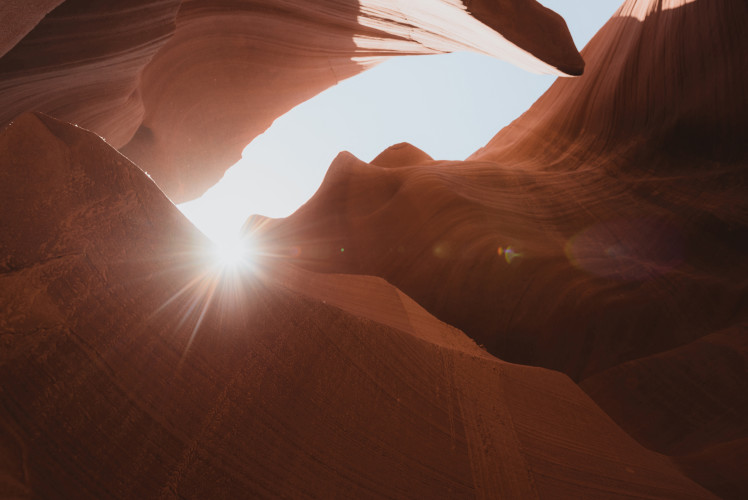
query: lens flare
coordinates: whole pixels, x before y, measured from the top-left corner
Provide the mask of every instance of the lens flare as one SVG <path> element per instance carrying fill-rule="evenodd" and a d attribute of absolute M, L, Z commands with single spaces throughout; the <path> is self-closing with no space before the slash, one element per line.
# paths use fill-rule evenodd
<path fill-rule="evenodd" d="M 516 251 L 510 245 L 505 248 L 499 246 L 497 252 L 498 256 L 503 256 L 508 264 L 511 264 L 514 259 L 518 258 L 523 256 L 523 254 Z"/>
<path fill-rule="evenodd" d="M 640 281 L 660 276 L 679 266 L 684 259 L 685 245 L 683 236 L 678 228 L 667 219 L 633 219 L 608 220 L 589 227 L 573 236 L 565 245 L 566 256 L 575 267 L 598 276 L 629 281 Z"/>
<path fill-rule="evenodd" d="M 243 237 L 232 237 L 214 242 L 211 248 L 210 255 L 211 264 L 223 271 L 235 271 L 248 266 L 252 264 L 252 259 L 253 249 L 249 238 Z"/>

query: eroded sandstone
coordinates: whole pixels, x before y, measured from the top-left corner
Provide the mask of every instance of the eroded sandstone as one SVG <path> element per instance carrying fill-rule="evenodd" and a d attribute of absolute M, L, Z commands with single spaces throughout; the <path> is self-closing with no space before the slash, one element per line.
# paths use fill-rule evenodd
<path fill-rule="evenodd" d="M 503 362 L 486 353 L 459 331 L 437 320 L 397 289 L 378 278 L 316 274 L 270 260 L 232 274 L 208 266 L 200 252 L 207 243 L 145 174 L 92 133 L 41 115 L 23 115 L 0 134 L 2 161 L 0 191 L 0 251 L 6 256 L 0 276 L 3 309 L 0 372 L 0 484 L 14 498 L 266 498 L 289 497 L 422 498 L 532 498 L 583 497 L 593 490 L 596 497 L 713 498 L 711 494 L 684 477 L 666 457 L 646 450 L 622 431 L 567 376 L 551 371 Z"/>
<path fill-rule="evenodd" d="M 560 79 L 525 113 L 465 162 L 430 162 L 388 170 L 341 153 L 317 194 L 291 217 L 267 224 L 256 233 L 271 247 L 293 246 L 298 264 L 317 271 L 370 274 L 384 277 L 441 319 L 460 328 L 502 359 L 561 370 L 578 380 L 618 423 L 648 447 L 673 456 L 714 491 L 732 498 L 745 496 L 743 473 L 727 463 L 745 463 L 746 406 L 743 398 L 746 360 L 742 342 L 748 311 L 748 220 L 745 131 L 748 127 L 748 86 L 740 73 L 746 62 L 748 8 L 743 2 L 664 2 L 628 0 L 582 51 L 588 67 L 580 79 Z M 710 347 L 717 332 L 731 332 L 734 346 Z"/>

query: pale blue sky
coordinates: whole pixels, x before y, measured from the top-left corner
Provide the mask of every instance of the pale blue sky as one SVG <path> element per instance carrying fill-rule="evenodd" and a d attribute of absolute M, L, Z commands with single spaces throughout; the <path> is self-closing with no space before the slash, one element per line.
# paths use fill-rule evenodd
<path fill-rule="evenodd" d="M 220 182 L 199 199 L 178 206 L 199 228 L 214 240 L 231 239 L 251 213 L 258 213 L 273 217 L 287 216 L 312 196 L 320 184 L 331 161 L 342 150 L 349 151 L 364 161 L 369 161 L 390 145 L 409 141 L 438 160 L 462 160 L 481 147 L 501 129 L 525 111 L 554 81 L 555 77 L 529 73 L 502 61 L 472 53 L 456 53 L 443 55 L 400 57 L 391 59 L 359 75 L 340 83 L 278 118 L 272 126 L 245 149 L 242 161 L 230 169 Z M 561 14 L 566 20 L 576 44 L 580 50 L 618 8 L 622 0 L 542 0 L 543 4 Z"/>

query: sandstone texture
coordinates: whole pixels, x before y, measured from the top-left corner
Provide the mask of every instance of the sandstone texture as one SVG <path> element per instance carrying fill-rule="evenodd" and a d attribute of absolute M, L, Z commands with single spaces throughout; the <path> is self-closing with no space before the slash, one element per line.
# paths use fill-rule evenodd
<path fill-rule="evenodd" d="M 567 376 L 549 370 L 506 363 L 486 353 L 460 331 L 437 320 L 401 292 L 378 277 L 320 275 L 271 260 L 233 274 L 210 266 L 201 252 L 208 244 L 144 173 L 92 133 L 41 115 L 25 114 L 2 132 L 0 249 L 5 257 L 0 268 L 2 347 L 0 377 L 0 489 L 4 498 L 588 498 L 715 498 L 685 477 L 667 457 L 647 450 L 626 434 Z"/>
<path fill-rule="evenodd" d="M 748 86 L 743 69 L 748 61 L 748 8 L 744 2 L 669 2 L 627 1 L 582 51 L 587 64 L 583 77 L 559 80 L 531 108 L 465 162 L 398 162 L 396 169 L 363 162 L 344 152 L 336 159 L 316 196 L 289 218 L 265 224 L 256 234 L 300 265 L 316 271 L 369 274 L 384 277 L 440 319 L 459 328 L 503 360 L 560 370 L 573 378 L 629 433 L 650 448 L 672 456 L 701 482 L 725 497 L 742 498 L 748 494 L 745 482 L 748 360 L 744 346 L 748 316 Z"/>
<path fill-rule="evenodd" d="M 0 498 L 232 498 L 547 498 L 748 498 L 748 437 L 748 80 L 748 7 L 743 0 L 627 0 L 579 55 L 561 18 L 532 0 L 322 0 L 9 1 L 0 10 Z M 211 244 L 171 203 L 196 197 L 223 175 L 247 143 L 293 106 L 388 57 L 470 50 L 500 57 L 533 71 L 581 77 L 559 79 L 535 105 L 464 162 L 442 161 L 407 143 L 395 144 L 369 163 L 341 151 L 314 198 L 287 219 L 250 218 L 243 233 L 253 244 L 252 260 L 234 268 L 215 264 Z"/>
<path fill-rule="evenodd" d="M 38 22 L 54 2 L 35 2 L 21 6 L 15 0 L 0 8 L 0 20 L 10 28 L 0 39 L 0 51 L 10 48 L 0 60 L 0 124 L 5 124 L 23 112 L 39 111 L 94 131 L 148 172 L 173 201 L 178 203 L 197 197 L 221 178 L 226 169 L 238 161 L 246 144 L 269 127 L 275 118 L 327 88 L 391 56 L 405 54 L 430 54 L 464 50 L 476 51 L 505 59 L 535 71 L 559 74 L 581 74 L 584 64 L 561 17 L 531 0 L 504 0 L 498 3 L 473 2 L 474 16 L 460 0 L 295 0 L 150 0 L 106 1 L 67 0 Z"/>

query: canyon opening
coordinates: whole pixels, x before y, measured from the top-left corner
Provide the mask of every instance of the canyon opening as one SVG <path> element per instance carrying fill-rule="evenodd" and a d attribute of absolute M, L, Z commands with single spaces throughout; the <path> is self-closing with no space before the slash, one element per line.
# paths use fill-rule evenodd
<path fill-rule="evenodd" d="M 41 0 L 0 2 L 0 498 L 46 499 L 241 498 L 554 499 L 558 498 L 739 499 L 748 498 L 748 80 L 748 7 L 744 0 L 623 0 L 619 2 L 506 0 Z"/>

